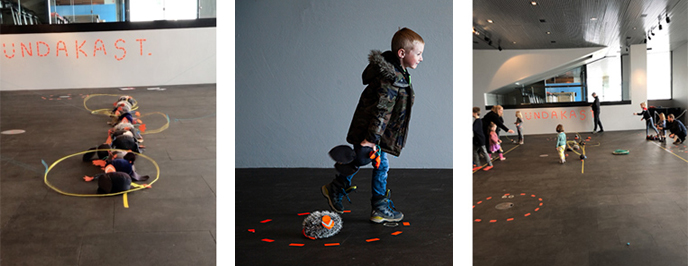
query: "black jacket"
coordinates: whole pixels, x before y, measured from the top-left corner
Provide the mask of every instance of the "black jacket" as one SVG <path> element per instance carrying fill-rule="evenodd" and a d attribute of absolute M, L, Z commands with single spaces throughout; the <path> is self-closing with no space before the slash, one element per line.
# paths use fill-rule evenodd
<path fill-rule="evenodd" d="M 483 132 L 485 136 L 488 136 L 490 131 L 490 122 L 494 123 L 498 126 L 496 131 L 498 135 L 501 128 L 505 131 L 509 131 L 509 127 L 508 129 L 504 124 L 503 118 L 498 115 L 498 114 L 491 111 L 484 116 L 482 120 Z M 487 138 L 485 143 L 486 147 L 490 145 Z"/>
<path fill-rule="evenodd" d="M 362 75 L 363 84 L 367 86 L 362 93 L 352 119 L 347 136 L 347 142 L 355 145 L 359 144 L 364 140 L 378 144 L 383 151 L 395 156 L 399 155 L 406 142 L 414 96 L 409 74 L 401 67 L 399 59 L 390 51 L 382 52 L 375 50 L 369 54 L 369 63 Z"/>
<path fill-rule="evenodd" d="M 596 96 L 594 101 L 591 107 L 594 114 L 599 114 L 600 112 L 600 105 L 599 96 Z"/>
<path fill-rule="evenodd" d="M 477 146 L 481 146 L 485 145 L 486 140 L 483 132 L 483 128 L 482 121 L 479 117 L 474 120 L 473 127 L 473 145 Z"/>

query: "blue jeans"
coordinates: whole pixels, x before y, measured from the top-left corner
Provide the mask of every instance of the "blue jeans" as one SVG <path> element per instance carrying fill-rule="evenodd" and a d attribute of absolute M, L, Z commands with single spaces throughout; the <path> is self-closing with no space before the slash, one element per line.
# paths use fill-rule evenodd
<path fill-rule="evenodd" d="M 380 160 L 380 164 L 377 169 L 373 167 L 372 180 L 372 196 L 383 196 L 386 194 L 387 186 L 386 188 L 389 166 L 387 157 L 387 153 L 381 151 Z M 337 179 L 345 179 L 347 183 L 344 183 L 347 187 L 351 185 L 351 181 L 358 171 L 348 176 L 338 176 Z"/>
<path fill-rule="evenodd" d="M 655 126 L 652 118 L 650 118 L 646 120 L 646 135 L 649 135 L 649 129 L 651 128 L 655 131 L 658 136 L 659 134 L 659 132 Z"/>

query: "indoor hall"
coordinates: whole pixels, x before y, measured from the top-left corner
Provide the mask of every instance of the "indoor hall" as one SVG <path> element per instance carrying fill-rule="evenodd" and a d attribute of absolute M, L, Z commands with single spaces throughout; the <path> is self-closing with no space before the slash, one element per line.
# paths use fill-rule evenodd
<path fill-rule="evenodd" d="M 217 92 L 220 88 L 216 84 L 216 26 L 214 0 L 199 14 L 197 7 L 191 9 L 193 19 L 174 21 L 151 18 L 134 23 L 138 15 L 120 12 L 122 1 L 34 1 L 2 1 L 3 21 L 0 31 L 3 53 L 0 57 L 0 240 L 0 265 L 216 265 L 217 228 L 216 215 Z M 133 173 L 121 171 L 114 163 L 117 158 L 99 145 L 110 142 L 110 146 L 135 155 L 134 167 L 141 180 L 132 182 L 141 187 L 121 183 L 94 164 L 96 159 L 105 159 L 98 154 L 89 154 L 90 149 L 99 147 L 108 157 L 106 172 L 114 165 L 119 176 L 132 177 Z M 132 124 L 118 137 L 108 131 L 127 123 L 109 115 L 116 110 Z M 34 14 L 40 23 L 19 20 L 21 14 Z M 120 140 L 137 138 L 133 145 L 118 144 Z M 65 12 L 89 10 L 89 15 Z M 86 183 L 85 176 L 99 178 Z M 121 96 L 130 96 L 132 100 L 121 101 Z M 43 9 L 55 12 L 42 13 Z"/>
<path fill-rule="evenodd" d="M 619 0 L 615 1 L 473 1 L 473 107 L 479 107 L 481 120 L 505 125 L 499 132 L 484 128 L 473 132 L 501 140 L 502 160 L 495 145 L 491 156 L 493 167 L 485 171 L 486 161 L 480 154 L 472 173 L 472 265 L 688 265 L 688 223 L 688 150 L 685 143 L 673 139 L 673 134 L 684 136 L 686 118 L 685 111 L 688 106 L 688 60 L 687 1 L 639 1 Z M 489 141 L 479 143 L 489 146 L 495 143 Z"/>

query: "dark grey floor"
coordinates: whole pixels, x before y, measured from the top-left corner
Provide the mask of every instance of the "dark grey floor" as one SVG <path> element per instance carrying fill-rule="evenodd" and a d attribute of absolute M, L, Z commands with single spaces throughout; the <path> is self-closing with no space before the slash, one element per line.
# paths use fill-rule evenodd
<path fill-rule="evenodd" d="M 215 265 L 216 259 L 216 116 L 216 85 L 167 86 L 165 91 L 151 91 L 141 88 L 131 91 L 121 91 L 117 88 L 0 92 L 0 130 L 23 129 L 27 133 L 16 135 L 0 135 L 0 182 L 1 224 L 0 263 L 6 265 Z M 44 184 L 45 163 L 49 165 L 63 157 L 86 150 L 105 141 L 108 129 L 106 116 L 92 114 L 85 109 L 83 97 L 89 94 L 132 95 L 137 100 L 148 130 L 160 129 L 167 122 L 163 115 L 145 115 L 154 112 L 166 113 L 170 119 L 169 128 L 159 133 L 144 135 L 146 149 L 143 154 L 152 158 L 160 166 L 160 177 L 151 189 L 128 193 L 129 208 L 124 208 L 122 196 L 88 198 L 67 196 L 56 192 Z M 96 194 L 97 183 L 85 183 L 80 177 L 97 173 L 97 168 L 81 161 L 81 156 L 67 158 L 48 173 L 48 180 L 61 190 L 71 193 Z M 117 96 L 101 96 L 93 98 L 86 103 L 89 109 L 111 108 Z M 150 162 L 140 157 L 136 163 L 139 174 L 156 175 L 155 166 Z"/>
<path fill-rule="evenodd" d="M 575 153 L 569 152 L 567 163 L 560 165 L 555 149 L 555 135 L 526 136 L 525 144 L 515 148 L 506 155 L 507 160 L 496 162 L 494 168 L 488 172 L 480 171 L 473 174 L 473 219 L 482 219 L 473 223 L 473 243 L 474 265 L 646 265 L 688 265 L 688 216 L 686 210 L 688 206 L 688 154 L 685 145 L 660 144 L 655 141 L 645 141 L 644 130 L 609 132 L 592 135 L 588 133 L 582 137 L 592 136 L 585 149 L 587 157 L 583 164 Z M 630 149 L 630 155 L 611 155 L 615 149 Z M 514 206 L 501 211 L 496 207 L 513 202 Z M 503 137 L 505 150 L 513 149 L 514 144 L 507 144 Z M 568 133 L 569 140 L 574 134 Z"/>
<path fill-rule="evenodd" d="M 343 227 L 339 234 L 326 239 L 310 240 L 302 235 L 301 224 L 305 217 L 297 214 L 329 209 L 329 205 L 320 192 L 320 187 L 334 178 L 335 169 L 236 169 L 235 261 L 237 265 L 446 265 L 452 265 L 452 169 L 439 170 L 431 169 L 416 170 L 408 169 L 393 169 L 393 161 L 389 174 L 388 185 L 392 192 L 392 199 L 398 210 L 402 211 L 409 226 L 388 227 L 370 222 L 371 168 L 364 168 L 355 177 L 353 182 L 359 189 L 350 195 L 352 203 L 344 202 L 344 207 L 352 212 L 342 214 Z M 339 243 L 339 246 L 324 246 L 329 243 Z M 380 241 L 366 242 L 375 237 Z M 264 242 L 263 239 L 271 239 L 275 242 Z M 290 246 L 290 244 L 303 244 L 303 246 Z M 391 235 L 399 230 L 402 234 Z"/>

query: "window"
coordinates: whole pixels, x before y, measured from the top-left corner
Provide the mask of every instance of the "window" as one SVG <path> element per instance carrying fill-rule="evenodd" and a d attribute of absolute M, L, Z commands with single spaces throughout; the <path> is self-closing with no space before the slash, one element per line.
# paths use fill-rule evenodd
<path fill-rule="evenodd" d="M 621 67 L 621 58 L 617 56 L 618 57 L 607 57 L 589 64 L 587 66 L 587 82 L 588 90 L 592 95 L 592 92 L 596 92 L 600 101 L 622 101 L 622 90 Z M 589 98 L 590 103 L 595 99 Z"/>
<path fill-rule="evenodd" d="M 671 86 L 671 52 L 656 52 L 648 51 L 647 56 L 647 96 L 649 100 L 658 100 L 671 99 L 672 97 Z"/>

